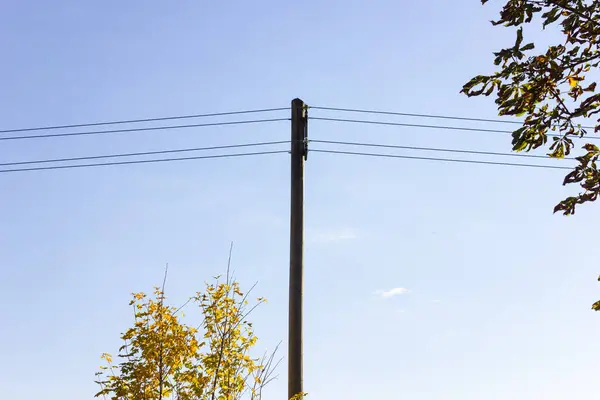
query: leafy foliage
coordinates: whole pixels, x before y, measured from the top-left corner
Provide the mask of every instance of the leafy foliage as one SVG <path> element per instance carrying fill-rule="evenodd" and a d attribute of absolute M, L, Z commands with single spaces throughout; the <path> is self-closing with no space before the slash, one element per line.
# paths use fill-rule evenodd
<path fill-rule="evenodd" d="M 101 389 L 95 396 L 113 400 L 238 400 L 244 398 L 258 400 L 262 399 L 262 388 L 272 379 L 274 354 L 257 359 L 250 356 L 250 351 L 257 341 L 250 322 L 246 319 L 250 313 L 265 300 L 260 297 L 254 305 L 249 306 L 248 295 L 241 292 L 238 282 L 230 282 L 229 275 L 226 282 L 207 284 L 204 292 L 196 294 L 189 302 L 198 306 L 203 314 L 203 322 L 196 327 L 189 326 L 181 322 L 178 316 L 180 309 L 164 305 L 165 297 L 162 289 L 155 287 L 153 299 L 142 293 L 134 293 L 130 305 L 134 307 L 135 324 L 120 336 L 124 343 L 119 350 L 120 363 L 114 362 L 109 354 L 103 354 L 102 358 L 106 363 L 96 375 Z"/>
<path fill-rule="evenodd" d="M 524 124 L 512 133 L 512 148 L 516 151 L 528 151 L 547 145 L 548 137 L 553 137 L 549 149 L 549 157 L 560 158 L 568 156 L 574 147 L 573 139 L 587 135 L 589 130 L 579 123 L 582 118 L 591 118 L 600 112 L 600 94 L 596 92 L 597 81 L 590 81 L 600 62 L 600 1 L 568 0 L 507 0 L 497 21 L 492 21 L 493 25 L 517 28 L 514 44 L 495 53 L 494 64 L 499 69 L 491 75 L 478 75 L 465 84 L 462 90 L 467 96 L 494 95 L 500 115 L 525 116 Z M 554 212 L 560 211 L 566 215 L 574 214 L 576 205 L 596 200 L 600 192 L 600 171 L 597 166 L 600 149 L 589 143 L 582 146 L 586 153 L 576 158 L 578 165 L 565 178 L 563 184 L 578 183 L 584 191 L 575 196 L 566 198 L 555 207 Z M 544 28 L 558 28 L 562 34 L 562 40 L 538 52 L 534 43 L 525 43 L 523 29 L 525 24 L 537 24 Z M 594 133 L 600 131 L 600 119 L 596 119 Z M 489 0 L 481 0 L 484 5 Z"/>
<path fill-rule="evenodd" d="M 515 44 L 495 53 L 494 63 L 499 70 L 490 75 L 478 75 L 465 84 L 461 92 L 469 96 L 489 96 L 494 94 L 500 115 L 526 116 L 523 125 L 512 133 L 512 145 L 514 151 L 529 151 L 546 145 L 552 133 L 549 157 L 564 158 L 574 147 L 573 138 L 586 136 L 589 130 L 577 122 L 583 118 L 590 118 L 600 113 L 600 94 L 596 92 L 597 82 L 592 80 L 592 75 L 600 64 L 600 0 L 506 0 L 499 19 L 491 23 L 496 26 L 517 27 Z M 567 215 L 574 214 L 577 205 L 597 200 L 600 190 L 600 171 L 597 165 L 600 149 L 595 145 L 588 143 L 583 146 L 585 154 L 575 158 L 579 163 L 565 178 L 563 184 L 579 183 L 584 192 L 565 199 L 555 207 L 554 212 L 560 211 Z M 562 33 L 563 41 L 549 46 L 543 52 L 535 52 L 535 43 L 524 43 L 523 25 L 540 23 L 543 29 L 554 26 Z M 600 118 L 597 118 L 593 133 L 600 131 Z M 593 304 L 592 309 L 600 312 L 600 301 Z M 583 83 L 590 77 L 591 82 Z M 481 0 L 484 5 L 489 0 Z"/>

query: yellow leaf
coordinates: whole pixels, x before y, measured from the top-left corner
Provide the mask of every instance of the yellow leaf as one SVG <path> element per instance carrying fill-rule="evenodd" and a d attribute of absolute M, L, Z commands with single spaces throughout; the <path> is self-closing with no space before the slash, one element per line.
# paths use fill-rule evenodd
<path fill-rule="evenodd" d="M 569 84 L 571 87 L 572 88 L 577 86 L 579 82 L 584 80 L 584 78 L 576 75 L 575 76 L 571 76 L 567 77 Z"/>
<path fill-rule="evenodd" d="M 241 294 L 237 282 L 207 286 L 205 293 L 198 293 L 196 300 L 200 305 L 203 316 L 201 325 L 195 324 L 205 332 L 199 333 L 197 328 L 181 323 L 185 318 L 183 314 L 175 315 L 178 308 L 164 304 L 162 292 L 157 288 L 151 298 L 142 293 L 134 293 L 135 317 L 133 325 L 121 338 L 127 342 L 119 350 L 121 358 L 118 365 L 112 364 L 112 357 L 105 352 L 101 357 L 107 361 L 100 369 L 101 373 L 110 370 L 110 377 L 106 375 L 106 382 L 99 382 L 108 398 L 124 398 L 133 399 L 154 398 L 161 378 L 156 366 L 161 365 L 166 373 L 165 380 L 181 383 L 180 399 L 206 398 L 205 394 L 216 384 L 217 394 L 227 400 L 239 397 L 245 388 L 245 377 L 253 375 L 259 368 L 258 361 L 249 357 L 248 353 L 258 340 L 245 320 L 242 324 L 243 308 L 235 298 Z M 162 386 L 162 398 L 175 396 L 172 386 Z M 265 385 L 264 377 L 259 376 L 257 386 Z M 196 333 L 207 339 L 199 343 Z"/>
<path fill-rule="evenodd" d="M 108 363 L 112 363 L 112 357 L 111 355 L 107 353 L 103 353 L 100 358 L 103 359 Z"/>
<path fill-rule="evenodd" d="M 570 77 L 568 78 L 569 84 L 571 87 L 575 87 L 577 84 L 577 80 L 572 77 Z"/>

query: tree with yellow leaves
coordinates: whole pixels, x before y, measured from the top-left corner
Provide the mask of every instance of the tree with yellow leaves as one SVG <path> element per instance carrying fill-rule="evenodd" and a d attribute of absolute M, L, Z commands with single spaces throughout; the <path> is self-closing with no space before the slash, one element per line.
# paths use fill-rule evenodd
<path fill-rule="evenodd" d="M 121 362 L 114 362 L 110 354 L 103 354 L 102 358 L 106 363 L 97 374 L 100 390 L 95 396 L 113 400 L 238 400 L 242 399 L 261 400 L 263 387 L 273 379 L 274 361 L 275 352 L 260 358 L 251 358 L 250 351 L 257 340 L 247 316 L 265 300 L 260 298 L 250 306 L 249 293 L 243 294 L 238 283 L 232 280 L 228 271 L 225 281 L 207 284 L 204 292 L 198 293 L 187 302 L 199 306 L 204 320 L 195 327 L 184 324 L 180 319 L 180 308 L 165 305 L 164 284 L 162 288 L 155 287 L 152 298 L 143 293 L 134 293 L 130 304 L 134 309 L 134 325 L 120 336 L 124 343 L 119 350 L 118 356 Z"/>

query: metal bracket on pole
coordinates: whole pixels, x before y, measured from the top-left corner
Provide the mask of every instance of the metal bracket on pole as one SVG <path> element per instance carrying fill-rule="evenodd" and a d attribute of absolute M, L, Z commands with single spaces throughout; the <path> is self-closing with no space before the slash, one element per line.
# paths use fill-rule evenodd
<path fill-rule="evenodd" d="M 304 103 L 303 109 L 304 129 L 304 159 L 306 162 L 308 155 L 308 142 L 309 144 L 308 137 L 308 111 L 309 107 L 305 104 Z"/>

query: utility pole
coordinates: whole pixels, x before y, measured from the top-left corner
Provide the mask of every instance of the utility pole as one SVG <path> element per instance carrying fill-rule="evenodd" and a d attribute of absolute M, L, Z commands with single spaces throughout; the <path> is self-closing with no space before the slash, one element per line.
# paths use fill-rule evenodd
<path fill-rule="evenodd" d="M 303 249 L 303 199 L 304 165 L 307 155 L 307 109 L 304 102 L 299 99 L 293 99 L 291 109 L 291 202 L 290 225 L 290 264 L 289 287 L 289 315 L 288 348 L 288 399 L 299 393 L 303 392 Z"/>

